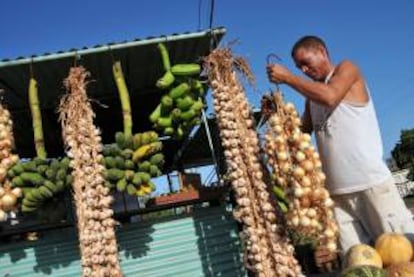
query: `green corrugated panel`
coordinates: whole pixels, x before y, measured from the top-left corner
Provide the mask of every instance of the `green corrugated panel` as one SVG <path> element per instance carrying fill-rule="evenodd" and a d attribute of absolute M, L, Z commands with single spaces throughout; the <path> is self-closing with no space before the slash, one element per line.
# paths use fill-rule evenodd
<path fill-rule="evenodd" d="M 121 266 L 125 276 L 155 277 L 162 276 L 245 276 L 241 261 L 240 242 L 237 235 L 236 225 L 230 214 L 221 208 L 206 208 L 198 210 L 188 217 L 170 219 L 165 221 L 135 223 L 126 225 L 118 230 L 117 234 L 120 250 Z M 29 242 L 0 245 L 0 276 L 18 277 L 23 276 L 72 276 L 80 276 L 79 251 L 75 231 L 71 229 L 51 232 L 36 242 Z"/>

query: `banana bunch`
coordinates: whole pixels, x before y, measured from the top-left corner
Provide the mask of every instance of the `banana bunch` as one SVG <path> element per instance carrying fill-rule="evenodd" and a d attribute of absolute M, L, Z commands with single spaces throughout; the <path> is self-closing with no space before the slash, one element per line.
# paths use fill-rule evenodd
<path fill-rule="evenodd" d="M 55 197 L 55 196 L 71 186 L 73 177 L 72 176 L 69 169 L 69 164 L 70 160 L 66 157 L 62 159 L 44 159 L 37 157 L 31 160 L 17 163 L 8 172 L 8 176 L 11 180 L 12 186 L 15 187 L 22 188 L 24 197 L 22 203 L 22 212 L 34 212 L 47 201 Z"/>
<path fill-rule="evenodd" d="M 104 146 L 103 151 L 104 159 L 103 161 L 106 168 L 106 183 L 108 187 L 115 188 L 119 191 L 125 191 L 130 195 L 144 196 L 155 190 L 155 185 L 151 182 L 151 178 L 161 176 L 162 174 L 161 170 L 164 163 L 164 156 L 161 152 L 163 143 L 159 141 L 158 133 L 152 131 L 142 133 L 138 133 L 133 136 L 126 136 L 122 131 L 115 134 L 115 143 Z"/>
<path fill-rule="evenodd" d="M 186 133 L 194 126 L 200 124 L 200 118 L 201 112 L 205 107 L 205 91 L 203 86 L 197 78 L 201 71 L 200 65 L 195 63 L 183 64 L 176 64 L 171 66 L 168 52 L 164 44 L 160 43 L 158 47 L 160 51 L 165 72 L 163 76 L 157 80 L 156 85 L 159 89 L 167 90 L 167 93 L 162 96 L 161 101 L 154 111 L 150 114 L 150 121 L 154 124 L 154 128 L 161 131 L 166 135 L 171 136 L 179 140 L 183 138 Z"/>

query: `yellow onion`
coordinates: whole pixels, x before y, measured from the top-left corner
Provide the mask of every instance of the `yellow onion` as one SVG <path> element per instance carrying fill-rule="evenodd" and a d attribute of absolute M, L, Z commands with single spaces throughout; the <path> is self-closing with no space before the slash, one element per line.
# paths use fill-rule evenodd
<path fill-rule="evenodd" d="M 10 211 L 15 206 L 17 202 L 17 198 L 13 193 L 7 192 L 6 194 L 2 196 L 1 200 L 4 212 L 5 211 Z"/>

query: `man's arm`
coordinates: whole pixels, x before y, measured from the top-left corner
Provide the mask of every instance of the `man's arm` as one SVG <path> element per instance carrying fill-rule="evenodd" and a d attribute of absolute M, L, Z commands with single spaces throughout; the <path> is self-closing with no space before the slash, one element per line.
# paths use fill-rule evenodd
<path fill-rule="evenodd" d="M 304 78 L 295 75 L 283 66 L 275 64 L 268 66 L 268 72 L 270 80 L 274 82 L 279 82 L 287 84 L 299 92 L 307 98 L 328 107 L 335 107 L 340 103 L 350 89 L 361 77 L 358 69 L 354 64 L 349 61 L 344 61 L 337 66 L 337 67 L 334 75 L 328 84 L 326 84 L 319 82 L 310 81 Z"/>
<path fill-rule="evenodd" d="M 306 98 L 305 109 L 301 119 L 302 123 L 302 127 L 301 128 L 302 132 L 304 132 L 310 134 L 313 132 L 313 125 L 310 110 L 310 100 Z"/>

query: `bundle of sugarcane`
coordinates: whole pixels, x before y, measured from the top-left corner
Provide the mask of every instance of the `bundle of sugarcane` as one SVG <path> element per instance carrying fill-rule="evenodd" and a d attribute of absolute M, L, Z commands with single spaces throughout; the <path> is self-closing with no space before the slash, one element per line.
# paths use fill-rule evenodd
<path fill-rule="evenodd" d="M 278 92 L 274 94 L 275 112 L 270 116 L 268 130 L 265 136 L 266 144 L 266 150 L 273 173 L 276 176 L 275 181 L 276 185 L 282 187 L 288 201 L 289 207 L 286 213 L 286 221 L 289 228 L 300 236 L 311 238 L 319 245 L 325 247 L 334 253 L 337 249 L 338 228 L 333 213 L 333 209 L 334 203 L 325 187 L 325 176 L 322 171 L 320 157 L 312 145 L 310 135 L 302 132 L 300 128 L 301 121 L 293 104 L 284 102 L 281 93 Z"/>
<path fill-rule="evenodd" d="M 23 212 L 32 212 L 37 210 L 51 199 L 55 197 L 71 185 L 72 178 L 69 171 L 69 158 L 57 159 L 48 159 L 44 144 L 42 122 L 39 104 L 37 82 L 33 77 L 30 78 L 28 91 L 34 134 L 34 138 L 36 153 L 36 157 L 30 160 L 25 161 L 21 161 L 14 165 L 8 172 L 8 176 L 11 180 L 12 186 L 22 188 L 24 196 L 21 208 Z"/>
<path fill-rule="evenodd" d="M 109 193 L 109 188 L 105 187 L 105 180 L 104 176 L 105 168 L 101 163 L 103 158 L 101 152 L 103 147 L 101 143 L 100 131 L 95 126 L 93 122 L 94 114 L 86 93 L 86 79 L 90 74 L 82 67 L 73 67 L 64 83 L 69 93 L 62 98 L 59 109 L 64 141 L 72 170 L 74 197 L 76 206 L 77 222 L 81 254 L 82 276 L 122 276 L 118 258 L 118 250 L 114 228 L 115 222 L 111 205 L 113 198 Z"/>
<path fill-rule="evenodd" d="M 249 107 L 243 87 L 240 82 L 237 72 L 243 73 L 250 80 L 254 79 L 247 64 L 243 58 L 234 57 L 230 49 L 215 49 L 205 60 L 209 79 L 213 91 L 214 107 L 228 169 L 228 173 L 236 198 L 238 205 L 234 212 L 234 217 L 243 224 L 243 233 L 246 240 L 247 259 L 258 276 L 301 276 L 301 269 L 293 254 L 294 250 L 283 230 L 277 226 L 274 202 L 270 198 L 267 185 L 263 182 L 263 169 L 260 163 L 259 143 L 258 136 L 255 130 L 252 112 Z"/>
<path fill-rule="evenodd" d="M 150 193 L 155 190 L 155 185 L 151 182 L 151 178 L 162 175 L 162 167 L 164 163 L 164 156 L 161 152 L 163 146 L 156 132 L 152 131 L 141 133 L 133 134 L 132 129 L 133 123 L 131 115 L 131 110 L 129 94 L 128 90 L 120 62 L 116 61 L 113 65 L 113 75 L 116 83 L 123 113 L 123 119 L 124 131 L 115 133 L 115 143 L 109 145 L 105 145 L 103 150 L 104 160 L 104 164 L 107 169 L 106 174 L 107 186 L 111 188 L 115 187 L 119 191 L 125 191 L 131 195 L 143 196 Z"/>
<path fill-rule="evenodd" d="M 12 188 L 9 181 L 7 174 L 11 167 L 18 162 L 19 159 L 18 155 L 12 153 L 14 143 L 13 130 L 13 122 L 12 122 L 9 110 L 0 103 L 0 222 L 7 220 L 7 212 L 11 211 L 17 207 L 17 201 L 22 195 L 22 190 L 19 188 Z"/>
<path fill-rule="evenodd" d="M 157 81 L 156 86 L 161 89 L 169 91 L 162 96 L 160 104 L 156 108 L 150 115 L 150 120 L 154 125 L 155 129 L 162 131 L 166 135 L 172 136 L 177 139 L 182 139 L 187 132 L 194 126 L 200 124 L 200 119 L 201 113 L 205 106 L 204 87 L 197 78 L 200 73 L 201 69 L 200 65 L 195 63 L 185 64 L 176 64 L 171 66 L 168 52 L 164 44 L 160 43 L 158 47 L 160 51 L 165 72 L 163 76 Z"/>

